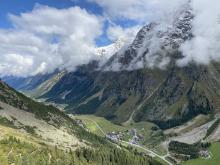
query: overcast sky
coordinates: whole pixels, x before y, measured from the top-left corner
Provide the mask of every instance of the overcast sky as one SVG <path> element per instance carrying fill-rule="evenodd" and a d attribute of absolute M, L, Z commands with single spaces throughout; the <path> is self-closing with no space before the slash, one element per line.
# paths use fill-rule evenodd
<path fill-rule="evenodd" d="M 169 21 L 171 17 L 180 6 L 189 0 L 21 0 L 0 0 L 0 59 L 0 75 L 5 75 L 28 76 L 43 73 L 50 72 L 57 68 L 66 68 L 72 70 L 78 65 L 85 64 L 94 59 L 98 58 L 94 53 L 95 48 L 108 45 L 120 38 L 129 37 L 130 41 L 142 26 L 151 22 Z M 220 4 L 219 0 L 212 0 L 213 4 L 208 0 L 192 0 L 191 4 L 196 15 L 194 23 L 194 31 L 195 39 L 185 44 L 181 49 L 186 57 L 179 64 L 185 64 L 192 60 L 197 60 L 203 63 L 209 61 L 213 58 L 218 58 L 215 51 L 219 51 L 219 46 L 215 43 L 219 41 L 220 28 L 219 25 L 220 19 L 219 15 L 220 11 Z M 202 45 L 203 49 L 199 49 Z M 201 52 L 197 53 L 198 49 Z"/>

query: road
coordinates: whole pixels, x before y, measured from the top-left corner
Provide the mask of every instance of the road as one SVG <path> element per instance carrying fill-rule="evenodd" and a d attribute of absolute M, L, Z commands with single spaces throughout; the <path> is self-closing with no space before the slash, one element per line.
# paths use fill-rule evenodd
<path fill-rule="evenodd" d="M 151 150 L 145 147 L 135 144 L 129 143 L 130 142 L 120 140 L 121 143 L 124 143 L 132 146 L 138 148 L 142 149 L 147 152 L 151 154 L 153 156 L 158 157 L 169 165 L 173 165 L 174 164 L 165 159 L 165 157 L 168 155 L 162 156 L 158 155 L 158 154 Z M 98 123 L 92 120 L 89 120 L 94 123 L 98 129 L 102 132 L 102 134 L 106 137 L 107 135 L 98 124 Z"/>
<path fill-rule="evenodd" d="M 125 143 L 129 145 L 133 146 L 137 148 L 144 149 L 142 150 L 146 151 L 152 155 L 158 157 L 167 163 L 167 164 L 172 165 L 174 165 L 172 163 L 165 159 L 165 157 L 168 155 L 162 156 L 158 155 L 158 154 L 151 150 L 139 145 L 130 143 L 125 141 L 121 141 L 119 142 Z"/>

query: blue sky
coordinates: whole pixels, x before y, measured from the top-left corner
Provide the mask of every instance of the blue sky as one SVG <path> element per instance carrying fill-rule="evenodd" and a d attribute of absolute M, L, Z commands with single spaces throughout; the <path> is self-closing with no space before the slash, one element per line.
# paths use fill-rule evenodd
<path fill-rule="evenodd" d="M 97 49 L 103 49 L 104 46 L 108 46 L 119 40 L 127 44 L 131 43 L 142 26 L 149 22 L 148 18 L 148 9 L 152 8 L 152 4 L 147 0 L 0 0 L 0 38 L 1 42 L 0 49 L 0 54 L 1 58 L 0 65 L 0 74 L 8 75 L 25 76 L 34 75 L 38 73 L 52 72 L 56 68 L 74 70 L 76 66 L 88 63 L 90 61 L 99 58 L 101 54 L 97 53 Z M 106 55 L 108 58 L 112 55 Z"/>
<path fill-rule="evenodd" d="M 11 14 L 18 15 L 21 13 L 31 12 L 36 4 L 44 5 L 52 7 L 59 9 L 64 9 L 76 6 L 78 6 L 83 9 L 85 9 L 90 13 L 103 16 L 104 14 L 104 9 L 96 3 L 94 2 L 90 2 L 86 0 L 0 0 L 0 20 L 1 18 L 0 24 L 0 28 L 9 29 L 7 28 L 12 28 L 12 25 L 8 17 L 9 12 Z M 97 47 L 98 46 L 103 46 L 108 45 L 113 42 L 108 38 L 106 32 L 109 27 L 109 21 L 106 20 L 104 23 L 103 34 L 99 37 L 96 40 Z M 119 25 L 123 28 L 129 28 L 138 25 L 138 21 L 127 18 L 117 18 L 113 20 L 114 24 Z"/>
<path fill-rule="evenodd" d="M 0 28 L 10 28 L 13 26 L 12 25 L 8 18 L 8 13 L 19 15 L 20 13 L 33 11 L 32 10 L 36 4 L 46 5 L 52 7 L 54 7 L 60 9 L 67 8 L 75 6 L 80 6 L 80 7 L 85 9 L 89 12 L 99 15 L 103 15 L 103 9 L 95 3 L 82 0 L 73 1 L 69 0 L 0 0 Z M 97 44 L 98 46 L 102 46 L 110 44 L 111 42 L 106 35 L 106 30 L 108 27 L 108 22 L 105 22 L 104 33 L 97 40 Z M 123 26 L 128 26 L 129 22 L 130 21 L 123 22 L 117 21 L 117 23 L 119 23 Z"/>
<path fill-rule="evenodd" d="M 25 76 L 34 75 L 38 73 L 52 72 L 56 68 L 74 70 L 76 66 L 86 64 L 90 61 L 99 58 L 101 54 L 97 53 L 97 49 L 106 49 L 102 46 L 107 46 L 118 40 L 123 41 L 125 45 L 131 43 L 142 26 L 159 17 L 164 7 L 164 0 L 110 0 L 0 0 L 0 52 L 1 59 L 0 64 L 0 74 L 8 75 Z M 183 1 L 181 0 L 171 0 L 174 1 Z M 169 2 L 165 4 L 170 6 Z M 110 57 L 113 54 L 105 56 Z"/>

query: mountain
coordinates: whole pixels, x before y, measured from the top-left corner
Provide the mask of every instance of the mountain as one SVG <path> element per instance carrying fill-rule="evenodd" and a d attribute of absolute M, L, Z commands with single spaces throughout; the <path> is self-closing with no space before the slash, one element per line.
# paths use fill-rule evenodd
<path fill-rule="evenodd" d="M 166 162 L 168 164 L 190 164 L 197 161 L 211 164 L 219 159 L 220 133 L 220 63 L 213 61 L 206 65 L 199 64 L 193 61 L 181 66 L 179 62 L 185 59 L 182 47 L 186 42 L 194 39 L 194 31 L 193 27 L 194 15 L 190 5 L 186 4 L 177 11 L 173 17 L 162 19 L 158 22 L 152 22 L 142 27 L 132 42 L 125 39 L 120 39 L 110 45 L 95 49 L 93 54 L 98 58 L 86 64 L 78 66 L 72 71 L 56 69 L 53 73 L 41 74 L 25 78 L 15 77 L 3 77 L 4 82 L 0 79 L 0 161 L 2 165 L 13 164 L 52 164 L 101 165 L 105 164 L 112 165 L 161 165 Z"/>
<path fill-rule="evenodd" d="M 94 61 L 86 65 L 79 66 L 75 71 L 66 73 L 61 77 L 45 92 L 39 97 L 56 104 L 66 105 L 65 110 L 70 113 L 79 114 L 93 114 L 104 117 L 113 122 L 119 124 L 128 124 L 132 122 L 150 121 L 158 125 L 160 128 L 165 129 L 177 126 L 189 121 L 201 113 L 211 117 L 219 111 L 220 83 L 220 64 L 213 62 L 208 65 L 199 65 L 192 62 L 185 66 L 181 67 L 176 64 L 177 60 L 184 58 L 179 48 L 184 42 L 193 38 L 192 29 L 192 21 L 194 17 L 191 8 L 187 4 L 176 13 L 175 17 L 166 22 L 148 24 L 141 29 L 134 40 L 130 45 L 124 47 L 117 52 L 105 63 L 100 67 L 99 61 Z"/>
<path fill-rule="evenodd" d="M 219 64 L 213 63 L 208 66 L 197 65 L 192 63 L 184 67 L 180 67 L 175 64 L 177 60 L 183 58 L 182 54 L 178 49 L 184 41 L 189 40 L 193 37 L 191 24 L 193 17 L 191 9 L 186 5 L 177 15 L 173 20 L 172 24 L 168 26 L 152 23 L 143 27 L 139 32 L 132 44 L 120 50 L 111 57 L 106 64 L 103 65 L 101 70 L 97 69 L 97 66 L 93 63 L 79 67 L 75 72 L 71 72 L 64 75 L 60 81 L 56 83 L 52 89 L 42 96 L 51 102 L 68 105 L 65 109 L 71 113 L 86 114 L 95 114 L 106 118 L 116 123 L 122 124 L 131 122 L 150 121 L 156 123 L 163 129 L 173 127 L 181 124 L 193 118 L 199 114 L 210 114 L 215 113 L 218 109 L 219 104 L 217 100 L 219 99 L 218 86 L 220 85 L 218 81 L 219 69 Z M 168 64 L 167 68 L 162 65 Z M 151 48 L 156 45 L 155 50 Z"/>
<path fill-rule="evenodd" d="M 76 121 L 57 109 L 51 106 L 45 106 L 44 104 L 36 102 L 16 91 L 0 80 L 0 131 L 1 129 L 0 138 L 0 150 L 1 154 L 0 159 L 2 165 L 13 164 L 81 164 L 85 165 L 90 164 L 94 165 L 111 164 L 119 165 L 124 164 L 131 164 L 129 165 L 138 164 L 138 165 L 161 164 L 148 156 L 144 156 L 134 152 L 126 148 L 120 147 L 119 148 L 105 139 L 88 132 L 83 128 L 78 125 Z"/>
<path fill-rule="evenodd" d="M 103 47 L 99 47 L 95 49 L 95 54 L 98 56 L 100 56 L 105 59 L 105 60 L 110 58 L 113 54 L 117 53 L 122 47 L 126 46 L 129 41 L 127 40 L 129 39 L 123 38 L 119 38 L 119 39 L 114 42 L 114 43 Z"/>
<path fill-rule="evenodd" d="M 44 94 L 50 90 L 62 77 L 64 75 L 68 72 L 64 70 L 58 70 L 58 69 L 51 73 L 42 74 L 40 73 L 34 76 L 24 77 L 8 76 L 2 77 L 2 80 L 6 82 L 12 87 L 29 95 L 32 97 L 36 98 Z M 101 47 L 99 47 L 94 50 L 94 54 L 97 56 L 99 61 L 94 61 L 100 63 L 95 67 L 98 67 L 98 65 L 102 66 L 104 62 L 110 58 L 111 56 L 117 52 L 129 42 L 128 39 L 124 38 L 120 38 L 113 43 L 109 45 Z"/>
<path fill-rule="evenodd" d="M 191 8 L 188 3 L 181 8 L 181 10 L 176 12 L 176 16 L 168 21 L 159 23 L 151 23 L 143 27 L 138 33 L 133 43 L 129 45 L 127 49 L 120 51 L 114 55 L 104 67 L 103 69 L 108 70 L 132 70 L 141 68 L 146 67 L 156 67 L 160 68 L 174 58 L 178 58 L 178 49 L 186 40 L 190 40 L 193 36 L 192 31 L 192 22 L 194 17 Z"/>
<path fill-rule="evenodd" d="M 17 90 L 24 91 L 30 91 L 36 88 L 42 83 L 53 77 L 55 75 L 59 73 L 59 72 L 60 71 L 56 70 L 52 73 L 42 74 L 38 74 L 34 76 L 26 77 L 20 77 L 10 76 L 2 77 L 2 80 L 8 83 L 9 85 Z"/>

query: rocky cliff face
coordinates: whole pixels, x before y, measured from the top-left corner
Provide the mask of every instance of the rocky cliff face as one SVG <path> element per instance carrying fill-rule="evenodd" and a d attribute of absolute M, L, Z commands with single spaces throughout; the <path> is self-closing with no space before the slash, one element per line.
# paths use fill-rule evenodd
<path fill-rule="evenodd" d="M 185 5 L 181 10 L 177 12 L 175 18 L 170 18 L 169 24 L 164 22 L 158 23 L 151 23 L 145 26 L 140 30 L 132 44 L 128 46 L 128 48 L 120 51 L 114 55 L 104 67 L 104 69 L 109 70 L 132 70 L 141 68 L 146 67 L 155 67 L 162 68 L 169 63 L 172 59 L 176 57 L 178 49 L 186 40 L 190 40 L 193 36 L 192 31 L 192 26 L 193 16 L 192 11 L 189 5 Z"/>

